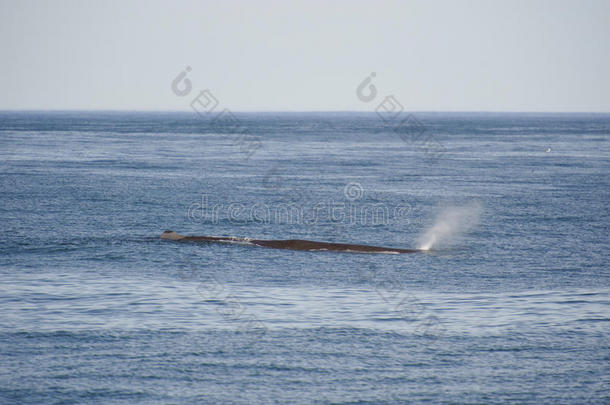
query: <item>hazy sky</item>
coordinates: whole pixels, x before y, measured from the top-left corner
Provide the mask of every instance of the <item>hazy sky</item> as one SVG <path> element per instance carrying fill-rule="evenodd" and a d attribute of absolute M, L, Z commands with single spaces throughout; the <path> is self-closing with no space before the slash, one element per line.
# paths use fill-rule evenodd
<path fill-rule="evenodd" d="M 0 65 L 0 109 L 186 110 L 200 90 L 209 89 L 223 107 L 236 111 L 302 111 L 345 110 L 372 111 L 385 95 L 393 95 L 407 110 L 494 111 L 610 111 L 610 1 L 297 1 L 32 1 L 0 0 L 0 43 L 2 58 Z M 180 97 L 171 91 L 171 82 L 186 66 L 190 66 L 191 94 Z M 372 72 L 377 73 L 372 82 L 379 94 L 373 102 L 363 102 L 356 97 L 356 87 Z"/>

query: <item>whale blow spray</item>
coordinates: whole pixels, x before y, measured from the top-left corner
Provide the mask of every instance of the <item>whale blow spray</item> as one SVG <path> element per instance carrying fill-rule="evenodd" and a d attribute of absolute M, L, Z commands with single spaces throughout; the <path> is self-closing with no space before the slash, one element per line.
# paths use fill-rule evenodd
<path fill-rule="evenodd" d="M 418 248 L 422 250 L 429 250 L 439 243 L 443 243 L 455 238 L 471 229 L 477 225 L 482 211 L 481 203 L 474 202 L 469 204 L 461 206 L 452 206 L 444 208 L 437 216 L 432 226 L 424 232 L 424 233 L 419 239 L 419 243 Z"/>

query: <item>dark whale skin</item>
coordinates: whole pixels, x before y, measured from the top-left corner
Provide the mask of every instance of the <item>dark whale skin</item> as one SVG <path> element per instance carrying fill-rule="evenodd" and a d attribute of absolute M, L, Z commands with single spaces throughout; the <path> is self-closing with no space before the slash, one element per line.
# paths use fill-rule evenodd
<path fill-rule="evenodd" d="M 344 252 L 367 253 L 388 253 L 392 254 L 413 253 L 421 252 L 420 250 L 412 249 L 404 249 L 341 243 L 334 243 L 295 239 L 285 240 L 264 240 L 228 237 L 200 236 L 189 236 L 178 234 L 172 231 L 165 231 L 161 236 L 162 239 L 178 241 L 208 242 L 227 243 L 245 243 L 268 248 L 307 251 L 331 251 Z"/>

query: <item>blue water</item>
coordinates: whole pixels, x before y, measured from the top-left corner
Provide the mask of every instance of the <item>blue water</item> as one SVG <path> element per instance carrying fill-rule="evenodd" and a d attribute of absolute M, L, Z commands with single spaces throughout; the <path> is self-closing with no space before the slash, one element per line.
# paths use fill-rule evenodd
<path fill-rule="evenodd" d="M 233 127 L 188 113 L 51 112 L 0 112 L 0 277 L 0 403 L 484 403 L 610 403 L 610 254 L 610 114 L 414 114 L 416 124 L 399 133 L 373 113 L 237 114 L 244 134 L 236 134 Z M 479 205 L 481 215 L 468 219 L 469 230 L 451 233 L 426 253 L 389 255 L 286 251 L 241 245 L 175 243 L 158 239 L 165 229 L 196 235 L 228 235 L 258 238 L 294 238 L 412 248 L 448 207 Z M 292 218 L 281 210 L 296 207 Z"/>

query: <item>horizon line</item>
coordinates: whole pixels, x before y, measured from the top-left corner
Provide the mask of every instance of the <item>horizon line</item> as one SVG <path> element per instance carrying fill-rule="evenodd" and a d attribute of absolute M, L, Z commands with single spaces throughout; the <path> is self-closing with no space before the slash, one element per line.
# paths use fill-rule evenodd
<path fill-rule="evenodd" d="M 411 114 L 422 113 L 426 114 L 433 113 L 445 113 L 449 114 L 453 113 L 460 114 L 458 113 L 499 114 L 610 114 L 610 111 L 558 111 L 532 110 L 528 111 L 520 110 L 405 110 L 400 112 Z M 79 108 L 73 109 L 7 109 L 0 108 L 0 113 L 9 112 L 95 112 L 118 113 L 190 113 L 197 114 L 195 110 L 154 109 L 81 109 Z M 232 113 L 336 113 L 355 113 L 359 114 L 366 113 L 377 113 L 373 110 L 228 110 Z M 214 115 L 213 111 L 205 114 Z"/>

